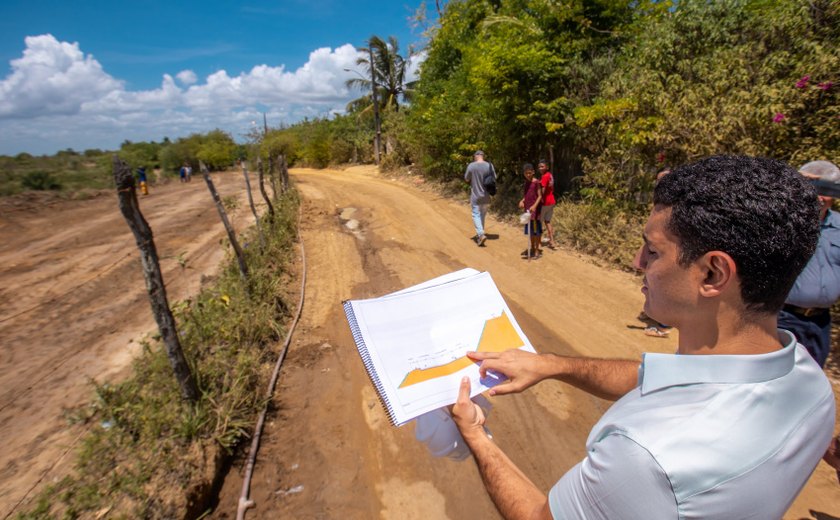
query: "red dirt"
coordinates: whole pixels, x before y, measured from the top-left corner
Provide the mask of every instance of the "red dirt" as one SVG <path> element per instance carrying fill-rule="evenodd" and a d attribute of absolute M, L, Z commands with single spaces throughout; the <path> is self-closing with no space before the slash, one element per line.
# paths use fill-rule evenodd
<path fill-rule="evenodd" d="M 344 299 L 378 296 L 466 266 L 490 272 L 525 333 L 539 351 L 638 358 L 643 351 L 674 352 L 677 340 L 645 337 L 636 318 L 644 302 L 637 276 L 597 266 L 591 259 L 566 251 L 547 251 L 539 261 L 523 261 L 518 255 L 527 242 L 520 229 L 489 218 L 487 248 L 478 248 L 469 238 L 473 231 L 467 205 L 412 186 L 421 182 L 402 182 L 375 174 L 372 168 L 354 168 L 344 171 L 296 170 L 293 176 L 303 200 L 304 223 L 302 231 L 307 253 L 307 293 L 301 323 L 292 342 L 263 438 L 250 495 L 257 505 L 246 518 L 346 519 L 429 519 L 499 518 L 471 459 L 461 462 L 433 458 L 413 437 L 413 424 L 395 428 L 389 424 L 361 362 L 339 303 Z M 584 457 L 584 444 L 590 428 L 610 404 L 559 383 L 547 381 L 520 395 L 494 398 L 488 424 L 495 439 L 537 486 L 547 491 L 562 474 Z M 840 518 L 840 488 L 833 470 L 822 462 L 785 518 L 812 518 L 809 509 Z M 244 471 L 240 460 L 227 478 L 213 519 L 234 519 Z M 344 208 L 355 208 L 360 230 L 351 233 L 339 216 Z"/>
<path fill-rule="evenodd" d="M 63 457 L 82 432 L 84 427 L 68 425 L 67 412 L 93 399 L 90 380 L 104 381 L 120 376 L 138 349 L 141 338 L 155 330 L 135 241 L 119 210 L 114 192 L 86 200 L 57 200 L 37 194 L 0 200 L 0 375 L 0 436 L 5 444 L 0 452 L 0 513 L 4 518 L 25 496 L 32 497 L 42 487 L 66 473 L 72 456 Z M 213 276 L 225 255 L 220 242 L 225 233 L 204 181 L 200 176 L 188 184 L 173 183 L 150 187 L 150 195 L 140 198 L 141 209 L 153 230 L 170 303 L 197 292 L 206 276 Z M 233 224 L 239 230 L 252 223 L 240 174 L 228 173 L 213 176 L 222 197 L 237 196 L 240 203 Z"/>
<path fill-rule="evenodd" d="M 526 262 L 518 256 L 527 241 L 519 229 L 489 218 L 487 248 L 477 248 L 469 239 L 472 229 L 467 205 L 408 183 L 376 175 L 370 166 L 341 171 L 296 170 L 293 175 L 303 199 L 303 235 L 307 250 L 308 278 L 305 308 L 283 369 L 258 458 L 251 494 L 257 505 L 246 518 L 448 519 L 499 517 L 484 490 L 473 463 L 432 458 L 413 437 L 413 426 L 390 426 L 363 369 L 341 309 L 342 299 L 378 296 L 465 266 L 490 272 L 526 334 L 539 351 L 605 356 L 638 357 L 643 351 L 673 352 L 677 340 L 645 337 L 636 318 L 643 302 L 637 276 L 598 266 L 592 259 L 566 251 L 547 251 L 541 260 Z M 43 477 L 30 495 L 68 470 L 69 455 L 53 466 L 83 430 L 78 426 L 69 426 L 62 413 L 91 399 L 90 377 L 100 381 L 119 377 L 137 349 L 138 340 L 154 330 L 134 242 L 111 194 L 91 200 L 14 207 L 0 200 L 0 431 L 5 444 L 0 457 L 0 513 L 5 514 Z M 518 396 L 495 398 L 488 424 L 497 442 L 541 489 L 546 490 L 583 456 L 587 431 L 610 404 L 558 383 L 546 382 Z M 224 254 L 218 244 L 224 233 L 204 185 L 198 177 L 191 184 L 156 187 L 140 204 L 155 233 L 171 302 L 197 292 L 204 276 L 213 274 Z M 840 517 L 840 489 L 833 472 L 822 462 L 785 519 Z M 212 519 L 234 518 L 242 482 L 242 461 L 237 461 L 227 478 Z M 216 176 L 222 196 L 239 195 L 236 230 L 250 222 L 240 176 Z M 355 208 L 360 230 L 352 233 L 338 216 L 343 208 Z M 837 373 L 830 373 L 838 395 Z"/>

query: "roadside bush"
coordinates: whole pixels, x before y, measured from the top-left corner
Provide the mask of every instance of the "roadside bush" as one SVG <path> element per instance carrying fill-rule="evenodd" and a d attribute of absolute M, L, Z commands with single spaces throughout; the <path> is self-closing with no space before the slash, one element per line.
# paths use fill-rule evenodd
<path fill-rule="evenodd" d="M 50 173 L 42 171 L 35 171 L 27 174 L 21 179 L 21 184 L 25 189 L 42 191 L 49 190 L 57 190 L 61 189 L 61 185 Z"/>
<path fill-rule="evenodd" d="M 627 270 L 633 270 L 633 262 L 635 254 L 642 242 L 642 231 L 647 214 L 610 211 L 596 205 L 566 201 L 561 201 L 557 203 L 552 221 L 556 239 L 563 244 Z"/>

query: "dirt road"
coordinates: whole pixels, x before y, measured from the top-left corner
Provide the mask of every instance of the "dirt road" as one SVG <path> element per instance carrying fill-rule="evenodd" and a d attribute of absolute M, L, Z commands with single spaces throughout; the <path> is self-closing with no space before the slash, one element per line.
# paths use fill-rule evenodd
<path fill-rule="evenodd" d="M 673 351 L 676 341 L 643 337 L 635 319 L 642 303 L 638 280 L 631 275 L 599 267 L 586 258 L 561 250 L 529 263 L 518 258 L 526 240 L 516 228 L 490 219 L 488 247 L 479 249 L 472 242 L 468 207 L 407 183 L 377 176 L 369 167 L 340 172 L 299 170 L 293 174 L 304 201 L 303 235 L 307 247 L 308 279 L 305 311 L 289 353 L 261 449 L 251 495 L 257 505 L 247 518 L 449 519 L 498 518 L 471 461 L 457 462 L 430 458 L 413 436 L 413 426 L 390 427 L 360 362 L 339 304 L 342 299 L 377 296 L 464 266 L 490 271 L 531 342 L 541 351 L 636 357 L 643 351 Z M 0 200 L 0 436 L 0 519 L 35 485 L 33 493 L 66 472 L 71 448 L 83 428 L 68 425 L 64 412 L 91 399 L 90 377 L 100 381 L 120 377 L 144 335 L 154 331 L 133 238 L 117 210 L 115 197 L 109 195 L 91 200 L 15 206 Z M 581 458 L 587 431 L 609 404 L 557 383 L 544 383 L 522 395 L 495 399 L 489 425 L 496 439 L 541 489 L 548 489 L 558 477 Z M 214 274 L 224 254 L 218 244 L 224 234 L 203 182 L 197 177 L 190 185 L 172 184 L 155 189 L 140 204 L 154 230 L 171 302 L 195 293 L 205 277 Z M 788 515 L 790 519 L 840 517 L 840 489 L 826 465 L 821 465 Z M 240 207 L 233 222 L 239 231 L 250 221 L 239 174 L 214 176 L 222 196 L 239 196 Z M 241 468 L 235 466 L 226 482 L 214 518 L 234 518 L 241 482 Z M 361 227 L 353 233 L 338 214 L 350 207 Z"/>
<path fill-rule="evenodd" d="M 674 351 L 676 340 L 645 337 L 634 325 L 643 301 L 639 280 L 632 275 L 598 267 L 590 260 L 565 251 L 549 252 L 540 260 L 528 262 L 518 256 L 527 241 L 517 228 L 489 219 L 487 248 L 478 248 L 469 238 L 472 233 L 468 207 L 402 181 L 379 177 L 366 167 L 342 171 L 297 170 L 292 174 L 303 199 L 303 230 L 309 275 L 303 317 L 292 344 L 276 394 L 275 409 L 268 421 L 250 494 L 257 504 L 247 518 L 436 520 L 445 519 L 499 518 L 471 460 L 460 462 L 431 458 L 413 436 L 413 426 L 390 427 L 356 352 L 340 303 L 344 299 L 378 296 L 466 266 L 490 272 L 530 341 L 541 351 L 603 356 L 637 357 L 644 351 Z M 540 489 L 548 490 L 558 478 L 584 456 L 584 443 L 589 430 L 609 404 L 559 383 L 545 382 L 521 395 L 495 398 L 489 424 L 495 439 Z M 840 518 L 840 488 L 832 471 L 822 463 L 785 518 Z M 214 518 L 234 518 L 241 485 L 241 460 L 226 480 Z M 351 232 L 339 215 L 348 208 L 343 217 L 357 220 L 361 227 Z"/>
<path fill-rule="evenodd" d="M 36 201 L 6 200 L 0 202 L 0 423 L 0 519 L 4 517 L 32 489 L 37 490 L 65 473 L 70 456 L 62 458 L 84 429 L 80 426 L 69 426 L 65 412 L 93 399 L 90 380 L 107 381 L 123 371 L 139 348 L 139 340 L 155 330 L 134 238 L 118 209 L 116 194 L 108 194 L 86 201 L 52 201 L 48 207 Z M 141 198 L 140 205 L 153 230 L 171 303 L 197 292 L 204 276 L 212 276 L 225 255 L 220 243 L 224 230 L 203 179 L 198 177 L 188 184 L 173 183 L 151 188 L 151 195 Z M 237 196 L 240 209 L 235 212 L 234 225 L 238 231 L 251 224 L 241 173 L 232 172 L 213 176 L 222 197 Z"/>

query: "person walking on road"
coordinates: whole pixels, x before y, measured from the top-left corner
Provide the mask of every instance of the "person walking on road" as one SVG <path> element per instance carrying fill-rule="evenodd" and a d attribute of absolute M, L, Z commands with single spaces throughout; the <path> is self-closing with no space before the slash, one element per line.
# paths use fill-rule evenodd
<path fill-rule="evenodd" d="M 146 167 L 142 166 L 137 169 L 137 175 L 140 187 L 140 190 L 143 195 L 148 195 L 148 194 Z"/>
<path fill-rule="evenodd" d="M 538 170 L 540 174 L 540 181 L 542 192 L 542 206 L 540 218 L 543 223 L 544 229 L 547 236 L 547 247 L 552 250 L 556 249 L 553 230 L 551 222 L 556 201 L 554 193 L 554 179 L 553 175 L 549 170 L 548 160 L 543 159 L 538 162 Z"/>
<path fill-rule="evenodd" d="M 789 166 L 771 159 L 717 156 L 676 168 L 655 186 L 654 203 L 635 262 L 643 274 L 644 311 L 653 318 L 671 324 L 680 331 L 677 354 L 646 353 L 640 360 L 601 359 L 529 353 L 515 348 L 504 352 L 467 352 L 468 358 L 480 362 L 479 375 L 485 378 L 491 370 L 507 379 L 489 391 L 492 396 L 520 392 L 546 379 L 557 379 L 600 397 L 616 401 L 590 431 L 584 459 L 565 474 L 546 495 L 531 482 L 486 432 L 484 411 L 470 400 L 470 378 L 463 378 L 452 413 L 455 423 L 474 456 L 487 491 L 504 518 L 622 520 L 672 518 L 716 520 L 782 518 L 828 448 L 834 429 L 835 401 L 830 381 L 816 362 L 790 332 L 777 328 L 777 316 L 793 283 L 814 252 L 819 238 L 819 219 L 815 188 Z M 537 453 L 552 447 L 528 446 Z"/>
<path fill-rule="evenodd" d="M 495 183 L 495 172 L 491 163 L 484 160 L 484 153 L 481 149 L 474 153 L 474 161 L 469 164 L 466 170 L 464 177 L 465 181 L 470 185 L 470 202 L 472 213 L 472 218 L 476 233 L 475 241 L 479 247 L 484 246 L 486 240 L 485 225 L 485 221 L 490 202 L 490 196 L 487 192 L 485 186 L 491 180 Z"/>

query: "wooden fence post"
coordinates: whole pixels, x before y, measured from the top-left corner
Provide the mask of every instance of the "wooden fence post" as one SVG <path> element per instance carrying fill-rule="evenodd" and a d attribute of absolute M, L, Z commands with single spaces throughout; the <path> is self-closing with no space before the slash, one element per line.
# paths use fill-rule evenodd
<path fill-rule="evenodd" d="M 201 172 L 204 178 L 216 206 L 221 219 L 227 232 L 229 240 L 237 257 L 240 274 L 243 281 L 246 293 L 250 294 L 248 269 L 245 261 L 243 252 L 236 239 L 234 231 L 227 217 L 226 212 L 220 198 L 210 177 L 208 169 L 201 160 L 199 163 Z"/>
<path fill-rule="evenodd" d="M 289 178 L 287 164 L 285 159 L 285 155 L 282 154 L 278 156 L 278 165 L 282 182 L 283 193 L 289 189 Z"/>
<path fill-rule="evenodd" d="M 273 200 L 277 199 L 279 192 L 278 184 L 275 171 L 276 167 L 269 153 L 268 159 L 267 172 L 272 190 L 273 194 Z"/>
<path fill-rule="evenodd" d="M 200 396 L 198 388 L 184 355 L 178 338 L 175 321 L 168 304 L 165 286 L 160 268 L 152 231 L 139 209 L 134 180 L 129 166 L 114 155 L 113 160 L 113 173 L 116 184 L 120 210 L 133 234 L 140 252 L 140 257 L 153 314 L 166 349 L 168 357 L 184 398 L 191 403 L 196 403 Z"/>
<path fill-rule="evenodd" d="M 259 188 L 263 198 L 267 205 L 269 216 L 269 221 L 273 223 L 275 214 L 273 206 L 267 193 L 265 188 L 264 181 L 264 171 L 263 164 L 260 157 L 257 159 L 258 169 L 258 176 Z M 270 158 L 269 160 L 269 169 L 270 167 Z"/>
<path fill-rule="evenodd" d="M 265 242 L 260 223 L 260 220 L 253 200 L 247 167 L 243 161 L 242 170 L 246 187 L 247 195 L 250 207 L 254 216 L 259 240 L 261 248 L 265 249 Z"/>

